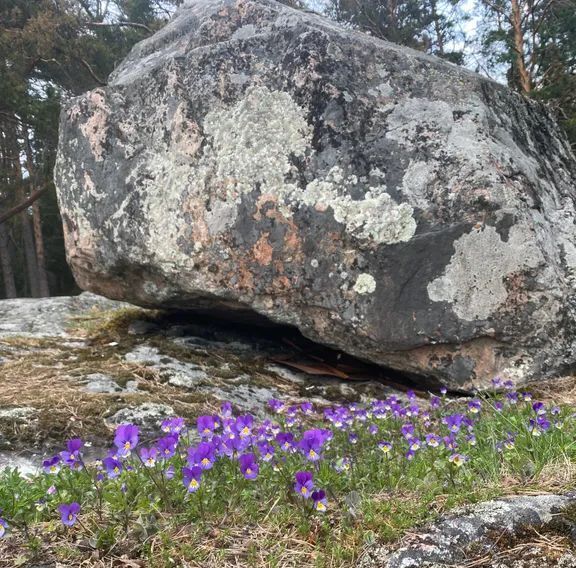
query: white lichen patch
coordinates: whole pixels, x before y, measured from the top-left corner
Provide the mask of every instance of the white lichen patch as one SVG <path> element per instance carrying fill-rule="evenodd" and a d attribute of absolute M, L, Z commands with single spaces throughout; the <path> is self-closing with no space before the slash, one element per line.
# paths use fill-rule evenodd
<path fill-rule="evenodd" d="M 312 131 L 306 120 L 304 110 L 295 103 L 288 93 L 270 90 L 264 87 L 250 87 L 243 98 L 234 105 L 226 109 L 216 109 L 209 112 L 204 119 L 204 131 L 211 143 L 211 153 L 206 157 L 215 163 L 215 176 L 221 180 L 231 180 L 241 193 L 253 190 L 256 184 L 260 184 L 262 192 L 276 192 L 284 186 L 284 181 L 292 166 L 290 156 L 303 157 L 310 146 Z"/>
<path fill-rule="evenodd" d="M 454 242 L 455 252 L 443 275 L 428 284 L 427 289 L 429 297 L 432 301 L 439 302 L 444 301 L 450 303 L 454 311 L 461 319 L 470 321 L 487 319 L 507 298 L 508 294 L 504 280 L 507 275 L 522 269 L 535 267 L 544 260 L 536 245 L 528 227 L 521 225 L 516 225 L 510 229 L 508 241 L 502 240 L 494 227 L 488 226 L 481 229 L 475 229 L 464 235 Z"/>
<path fill-rule="evenodd" d="M 372 275 L 367 273 L 361 273 L 358 277 L 352 289 L 357 293 L 362 295 L 369 294 L 373 293 L 376 289 L 376 281 Z"/>

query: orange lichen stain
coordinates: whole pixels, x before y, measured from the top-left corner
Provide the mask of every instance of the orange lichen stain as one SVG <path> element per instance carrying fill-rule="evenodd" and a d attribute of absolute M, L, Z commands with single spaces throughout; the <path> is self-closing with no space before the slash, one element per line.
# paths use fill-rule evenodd
<path fill-rule="evenodd" d="M 186 103 L 182 102 L 177 108 L 172 119 L 170 128 L 172 145 L 171 149 L 176 151 L 185 156 L 190 158 L 195 156 L 201 147 L 203 140 L 201 130 L 197 123 L 187 118 L 187 108 Z"/>
<path fill-rule="evenodd" d="M 273 254 L 273 249 L 268 240 L 269 233 L 265 232 L 267 233 L 263 233 L 254 246 L 252 252 L 256 261 L 262 266 L 267 266 L 271 263 Z"/>
<path fill-rule="evenodd" d="M 103 90 L 94 90 L 86 95 L 85 99 L 88 106 L 90 115 L 88 119 L 79 127 L 82 133 L 89 143 L 93 154 L 96 161 L 102 161 L 104 158 L 104 146 L 107 135 L 107 121 L 110 111 L 106 103 Z"/>
<path fill-rule="evenodd" d="M 199 199 L 190 199 L 183 207 L 184 212 L 188 212 L 192 218 L 193 222 L 192 229 L 192 239 L 195 246 L 202 247 L 210 243 L 211 239 L 209 229 L 204 217 L 205 209 L 204 210 L 205 205 L 203 201 Z"/>
<path fill-rule="evenodd" d="M 288 277 L 283 275 L 275 278 L 273 281 L 272 285 L 276 293 L 281 293 L 289 290 L 292 288 L 291 283 Z"/>
<path fill-rule="evenodd" d="M 256 206 L 256 210 L 253 217 L 256 221 L 260 221 L 263 217 L 262 214 L 262 210 L 263 206 L 269 203 L 273 204 L 275 206 L 277 202 L 277 198 L 275 195 L 267 193 L 262 193 L 258 198 L 255 204 Z"/>

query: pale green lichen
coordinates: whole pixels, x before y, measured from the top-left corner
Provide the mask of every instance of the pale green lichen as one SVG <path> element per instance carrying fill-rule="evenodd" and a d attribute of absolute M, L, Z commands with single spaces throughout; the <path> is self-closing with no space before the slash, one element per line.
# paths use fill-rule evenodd
<path fill-rule="evenodd" d="M 376 281 L 374 277 L 370 274 L 366 273 L 361 273 L 358 277 L 352 289 L 357 293 L 362 295 L 367 294 L 373 293 L 376 289 Z"/>
<path fill-rule="evenodd" d="M 509 275 L 519 270 L 534 267 L 545 260 L 535 245 L 528 227 L 517 225 L 511 228 L 507 241 L 503 241 L 494 227 L 488 226 L 463 235 L 454 242 L 455 252 L 443 275 L 429 283 L 427 287 L 429 298 L 436 302 L 444 301 L 450 303 L 455 313 L 462 319 L 470 321 L 486 319 L 507 299 L 508 294 L 504 279 Z"/>

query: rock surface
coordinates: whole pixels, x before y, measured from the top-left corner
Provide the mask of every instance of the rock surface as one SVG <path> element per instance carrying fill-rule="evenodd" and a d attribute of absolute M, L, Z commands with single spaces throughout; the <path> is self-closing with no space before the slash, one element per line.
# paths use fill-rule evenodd
<path fill-rule="evenodd" d="M 85 289 L 144 306 L 204 309 L 239 317 L 250 313 L 299 328 L 309 338 L 406 373 L 434 378 L 454 388 L 485 387 L 496 373 L 518 382 L 558 373 L 575 363 L 574 335 L 576 246 L 574 177 L 576 162 L 547 109 L 467 70 L 339 26 L 316 15 L 297 11 L 269 0 L 195 0 L 184 5 L 170 25 L 137 46 L 111 77 L 110 84 L 71 101 L 63 113 L 56 178 L 69 260 L 79 284 Z"/>
<path fill-rule="evenodd" d="M 467 548 L 471 545 L 475 545 L 477 555 L 484 546 L 488 552 L 493 544 L 489 537 L 490 531 L 497 531 L 500 538 L 506 533 L 513 536 L 526 526 L 541 529 L 549 525 L 558 514 L 568 507 L 576 504 L 576 497 L 572 495 L 550 495 L 520 496 L 484 502 L 465 511 L 455 512 L 448 517 L 420 532 L 414 533 L 404 539 L 398 548 L 393 551 L 375 548 L 367 550 L 365 556 L 359 563 L 359 568 L 410 568 L 463 566 L 467 557 Z M 563 564 L 567 567 L 573 566 L 576 559 L 572 557 L 572 564 Z"/>

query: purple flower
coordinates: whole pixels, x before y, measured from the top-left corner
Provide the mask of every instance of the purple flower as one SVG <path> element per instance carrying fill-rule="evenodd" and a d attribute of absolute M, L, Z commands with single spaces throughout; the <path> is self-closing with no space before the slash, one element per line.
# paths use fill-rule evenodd
<path fill-rule="evenodd" d="M 292 451 L 294 447 L 294 437 L 292 433 L 279 432 L 276 436 L 276 441 L 280 447 L 282 451 L 287 452 Z"/>
<path fill-rule="evenodd" d="M 160 457 L 164 459 L 168 459 L 174 456 L 177 444 L 178 444 L 178 438 L 174 435 L 168 435 L 158 440 L 157 445 L 159 452 Z"/>
<path fill-rule="evenodd" d="M 298 447 L 305 457 L 310 461 L 318 461 L 321 457 L 321 451 L 324 444 L 331 436 L 331 432 L 327 430 L 317 429 L 304 431 L 302 439 L 298 444 Z"/>
<path fill-rule="evenodd" d="M 208 442 L 201 442 L 197 447 L 193 447 L 188 450 L 188 465 L 196 465 L 205 470 L 211 469 L 215 460 L 215 453 L 213 445 Z"/>
<path fill-rule="evenodd" d="M 468 459 L 467 457 L 461 454 L 457 453 L 454 453 L 450 455 L 448 459 L 450 463 L 457 467 L 461 467 Z"/>
<path fill-rule="evenodd" d="M 546 414 L 546 411 L 544 403 L 542 402 L 537 401 L 532 404 L 532 408 L 533 410 L 538 416 Z"/>
<path fill-rule="evenodd" d="M 503 410 L 504 406 L 504 404 L 500 401 L 496 401 L 494 404 L 494 408 L 497 412 L 501 412 Z"/>
<path fill-rule="evenodd" d="M 141 448 L 139 454 L 143 464 L 146 467 L 153 467 L 156 463 L 159 451 L 157 447 L 152 447 L 148 449 L 146 448 Z"/>
<path fill-rule="evenodd" d="M 199 489 L 202 472 L 201 468 L 197 466 L 190 467 L 192 468 L 184 467 L 182 469 L 183 483 L 186 488 L 188 492 L 195 492 Z"/>
<path fill-rule="evenodd" d="M 123 468 L 121 462 L 117 460 L 112 457 L 108 457 L 103 460 L 103 465 L 109 478 L 113 479 L 117 477 L 121 474 Z"/>
<path fill-rule="evenodd" d="M 161 428 L 163 432 L 173 434 L 179 435 L 185 428 L 185 422 L 184 418 L 178 417 L 174 417 L 176 418 L 172 418 L 162 421 Z"/>
<path fill-rule="evenodd" d="M 314 411 L 312 403 L 308 402 L 306 402 L 301 404 L 300 408 L 302 412 L 303 413 L 307 415 L 311 415 Z"/>
<path fill-rule="evenodd" d="M 6 531 L 8 528 L 8 524 L 5 519 L 0 518 L 0 538 L 1 538 L 5 535 Z"/>
<path fill-rule="evenodd" d="M 432 396 L 430 399 L 430 404 L 431 408 L 436 409 L 440 407 L 441 405 L 441 399 L 437 396 Z"/>
<path fill-rule="evenodd" d="M 71 527 L 76 523 L 77 517 L 80 512 L 80 506 L 77 502 L 73 502 L 69 504 L 63 504 L 59 505 L 58 510 L 61 516 L 61 520 L 64 525 Z"/>
<path fill-rule="evenodd" d="M 339 473 L 341 473 L 349 470 L 350 468 L 350 459 L 346 457 L 341 458 L 337 459 L 334 465 L 334 469 Z"/>
<path fill-rule="evenodd" d="M 275 452 L 274 447 L 270 444 L 266 442 L 262 442 L 257 445 L 260 454 L 264 462 L 270 462 L 273 458 Z"/>
<path fill-rule="evenodd" d="M 244 415 L 240 416 L 236 419 L 235 425 L 236 431 L 240 437 L 245 438 L 250 436 L 253 424 L 253 415 Z"/>
<path fill-rule="evenodd" d="M 509 404 L 515 404 L 518 402 L 518 398 L 519 396 L 517 392 L 509 392 L 507 393 L 506 394 L 506 398 Z"/>
<path fill-rule="evenodd" d="M 482 405 L 481 406 L 481 401 L 477 399 L 474 399 L 468 403 L 468 408 L 471 413 L 476 414 L 480 412 Z"/>
<path fill-rule="evenodd" d="M 215 424 L 213 416 L 204 415 L 197 418 L 197 429 L 200 436 L 205 437 L 209 437 L 212 435 L 215 428 Z"/>
<path fill-rule="evenodd" d="M 83 444 L 82 439 L 76 438 L 68 441 L 67 444 L 67 451 L 63 451 L 59 454 L 63 462 L 72 469 L 82 469 L 81 451 Z"/>
<path fill-rule="evenodd" d="M 349 442 L 354 445 L 355 444 L 357 443 L 359 438 L 357 433 L 351 432 L 350 433 L 348 437 Z"/>
<path fill-rule="evenodd" d="M 52 495 L 56 493 L 57 491 L 56 487 L 53 485 L 51 485 L 47 490 L 47 494 L 50 495 Z"/>
<path fill-rule="evenodd" d="M 443 396 L 447 394 L 447 388 L 443 387 L 440 390 L 441 395 L 443 395 Z"/>
<path fill-rule="evenodd" d="M 255 455 L 251 453 L 247 453 L 249 454 L 244 454 L 239 457 L 239 461 L 240 469 L 245 478 L 250 480 L 254 480 L 258 475 L 259 471 L 259 467 L 256 461 Z"/>
<path fill-rule="evenodd" d="M 276 413 L 281 413 L 284 408 L 284 403 L 278 400 L 274 399 L 270 399 L 268 402 L 268 407 L 269 405 L 270 409 Z"/>
<path fill-rule="evenodd" d="M 298 471 L 295 475 L 294 491 L 298 494 L 302 496 L 307 499 L 311 497 L 311 494 L 314 488 L 313 477 L 312 473 L 307 471 Z"/>
<path fill-rule="evenodd" d="M 313 501 L 315 510 L 321 512 L 326 512 L 327 507 L 327 503 L 324 490 L 319 490 L 313 492 L 311 496 Z"/>
<path fill-rule="evenodd" d="M 444 422 L 448 428 L 451 433 L 457 433 L 460 429 L 464 420 L 464 416 L 460 414 L 455 414 L 453 415 L 449 415 L 444 418 Z"/>
<path fill-rule="evenodd" d="M 51 458 L 43 461 L 43 468 L 46 474 L 54 474 L 59 472 L 61 468 L 61 456 L 56 455 Z"/>
<path fill-rule="evenodd" d="M 368 432 L 372 435 L 376 435 L 379 431 L 378 426 L 374 424 L 370 424 L 370 425 L 368 428 Z"/>
<path fill-rule="evenodd" d="M 221 408 L 221 416 L 224 418 L 228 418 L 232 416 L 232 411 L 233 411 L 231 402 L 226 401 L 222 403 Z"/>
<path fill-rule="evenodd" d="M 389 454 L 391 451 L 393 446 L 392 442 L 386 441 L 380 441 L 378 444 L 379 449 L 385 454 Z"/>
<path fill-rule="evenodd" d="M 426 437 L 426 442 L 428 446 L 434 448 L 439 447 L 441 440 L 440 436 L 439 436 L 435 434 L 428 434 Z"/>
<path fill-rule="evenodd" d="M 240 470 L 243 476 L 247 479 L 256 479 L 260 470 L 254 454 L 243 454 L 237 459 L 240 464 Z"/>
<path fill-rule="evenodd" d="M 164 474 L 167 480 L 172 480 L 175 474 L 175 469 L 173 465 L 169 465 L 167 469 L 165 470 Z"/>
<path fill-rule="evenodd" d="M 118 426 L 115 434 L 114 443 L 118 450 L 119 455 L 123 457 L 130 455 L 131 451 L 138 445 L 139 430 L 137 426 L 130 424 L 124 424 Z"/>
<path fill-rule="evenodd" d="M 312 494 L 312 501 L 314 501 L 314 509 L 321 513 L 326 513 L 326 493 L 320 489 L 319 491 L 314 491 Z"/>

